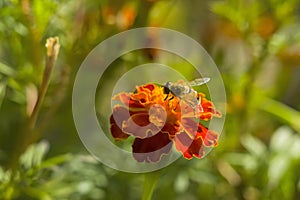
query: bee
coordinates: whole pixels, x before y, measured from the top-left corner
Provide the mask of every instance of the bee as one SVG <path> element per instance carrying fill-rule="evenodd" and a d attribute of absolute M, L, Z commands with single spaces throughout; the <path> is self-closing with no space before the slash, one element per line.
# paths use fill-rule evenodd
<path fill-rule="evenodd" d="M 175 82 L 169 82 L 165 83 L 164 88 L 164 94 L 168 94 L 165 99 L 165 100 L 169 97 L 169 93 L 174 95 L 169 99 L 173 99 L 174 97 L 175 96 L 184 101 L 188 104 L 195 110 L 199 111 L 199 112 L 203 111 L 200 105 L 201 103 L 201 97 L 197 94 L 199 93 L 192 88 L 194 86 L 199 86 L 205 84 L 210 81 L 210 78 L 206 77 L 202 78 L 198 78 L 192 81 L 188 82 L 182 81 L 182 80 Z"/>

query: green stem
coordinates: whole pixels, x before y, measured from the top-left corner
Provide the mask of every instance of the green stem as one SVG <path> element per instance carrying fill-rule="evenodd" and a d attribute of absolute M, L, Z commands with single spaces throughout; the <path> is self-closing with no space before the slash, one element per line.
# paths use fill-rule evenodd
<path fill-rule="evenodd" d="M 60 47 L 58 37 L 53 37 L 55 38 L 48 38 L 46 43 L 47 51 L 46 60 L 46 64 L 43 76 L 42 82 L 40 88 L 39 93 L 36 104 L 30 117 L 29 122 L 29 127 L 31 130 L 35 127 L 37 119 L 39 113 L 45 97 L 50 81 L 51 76 L 57 56 L 58 56 L 59 49 Z"/>
<path fill-rule="evenodd" d="M 144 174 L 144 182 L 143 189 L 142 200 L 151 200 L 153 192 L 158 181 L 159 177 L 161 173 L 161 171 L 159 170 L 157 171 L 151 172 Z"/>
<path fill-rule="evenodd" d="M 14 171 L 17 165 L 20 156 L 25 150 L 29 145 L 37 140 L 39 136 L 37 131 L 35 130 L 36 126 L 36 122 L 42 106 L 49 85 L 52 72 L 53 69 L 58 55 L 60 46 L 58 37 L 52 37 L 47 39 L 46 44 L 47 53 L 46 56 L 46 65 L 44 71 L 43 77 L 40 88 L 36 104 L 35 105 L 33 111 L 30 116 L 28 123 L 21 134 L 19 139 L 16 143 L 15 151 L 12 153 L 11 160 L 8 167 Z"/>

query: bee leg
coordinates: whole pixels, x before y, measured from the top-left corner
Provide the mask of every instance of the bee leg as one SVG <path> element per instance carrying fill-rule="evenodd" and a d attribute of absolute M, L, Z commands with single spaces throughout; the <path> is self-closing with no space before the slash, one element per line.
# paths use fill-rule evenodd
<path fill-rule="evenodd" d="M 164 101 L 168 98 L 169 94 L 168 93 L 164 99 Z"/>
<path fill-rule="evenodd" d="M 168 100 L 171 100 L 174 99 L 174 95 L 173 95 L 170 97 L 170 93 L 167 94 L 167 96 L 164 99 L 164 101 L 168 99 Z M 169 97 L 170 97 L 170 98 Z M 169 98 L 169 99 L 168 98 Z"/>
<path fill-rule="evenodd" d="M 164 101 L 168 99 L 170 93 L 167 93 L 167 95 L 164 99 Z M 170 99 L 169 98 L 169 100 L 170 100 Z"/>

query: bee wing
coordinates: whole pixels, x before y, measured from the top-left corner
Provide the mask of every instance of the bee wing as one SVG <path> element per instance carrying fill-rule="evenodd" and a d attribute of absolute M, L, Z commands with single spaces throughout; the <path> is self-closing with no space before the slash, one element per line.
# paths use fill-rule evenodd
<path fill-rule="evenodd" d="M 210 81 L 210 78 L 206 77 L 202 78 L 198 78 L 194 80 L 189 82 L 189 85 L 192 86 L 199 86 L 204 84 Z"/>

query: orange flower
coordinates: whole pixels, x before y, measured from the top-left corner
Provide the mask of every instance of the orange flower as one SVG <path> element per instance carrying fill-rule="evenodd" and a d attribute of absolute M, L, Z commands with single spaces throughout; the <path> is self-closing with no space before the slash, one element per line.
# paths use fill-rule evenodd
<path fill-rule="evenodd" d="M 204 146 L 209 147 L 213 147 L 217 145 L 218 133 L 207 129 L 204 125 L 200 123 L 200 120 L 208 121 L 214 117 L 220 117 L 221 115 L 215 108 L 212 102 L 206 99 L 204 94 L 198 93 L 201 100 L 201 110 L 196 116 L 195 109 L 183 100 L 171 94 L 164 93 L 164 87 L 153 84 L 145 84 L 147 85 L 137 86 L 136 92 L 132 93 L 120 93 L 113 97 L 113 100 L 119 101 L 119 104 L 114 106 L 113 113 L 110 118 L 111 130 L 112 135 L 116 141 L 126 139 L 130 136 L 135 137 L 132 147 L 133 155 L 136 160 L 140 162 L 155 162 L 159 161 L 163 154 L 168 154 L 172 147 L 173 143 L 178 151 L 182 152 L 183 156 L 188 159 L 193 157 L 201 158 L 204 153 Z"/>

